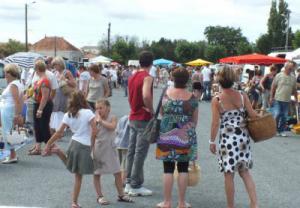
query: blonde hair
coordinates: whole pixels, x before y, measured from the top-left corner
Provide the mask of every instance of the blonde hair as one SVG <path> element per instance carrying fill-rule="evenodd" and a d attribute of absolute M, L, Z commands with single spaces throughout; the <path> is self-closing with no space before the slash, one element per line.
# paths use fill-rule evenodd
<path fill-rule="evenodd" d="M 96 105 L 98 105 L 102 104 L 109 108 L 111 107 L 110 102 L 108 100 L 104 99 L 101 99 L 96 101 Z"/>
<path fill-rule="evenodd" d="M 38 59 L 35 63 L 35 70 L 39 71 L 40 72 L 45 72 L 46 70 L 46 65 L 44 60 Z"/>
<path fill-rule="evenodd" d="M 13 77 L 19 79 L 20 79 L 20 72 L 19 67 L 15 64 L 7 64 L 6 66 L 5 64 L 4 71 L 4 72 L 8 73 Z"/>
<path fill-rule="evenodd" d="M 237 73 L 235 73 L 234 69 L 231 67 L 227 65 L 224 65 L 223 67 L 222 65 L 217 73 L 217 80 L 221 86 L 221 87 L 226 89 L 227 88 L 231 88 L 233 85 L 236 80 L 237 82 Z"/>
<path fill-rule="evenodd" d="M 61 57 L 58 56 L 54 58 L 51 63 L 53 65 L 51 66 L 57 65 L 61 67 L 61 69 L 65 69 L 66 67 L 65 62 L 62 57 Z"/>

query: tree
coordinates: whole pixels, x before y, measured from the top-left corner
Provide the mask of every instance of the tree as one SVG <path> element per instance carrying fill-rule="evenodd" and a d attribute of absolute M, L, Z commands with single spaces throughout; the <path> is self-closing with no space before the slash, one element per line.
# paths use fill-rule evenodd
<path fill-rule="evenodd" d="M 25 44 L 24 44 L 19 41 L 11 39 L 8 39 L 10 40 L 6 43 L 0 45 L 0 58 L 1 56 L 5 57 L 8 56 L 17 52 L 20 52 L 25 51 Z"/>
<path fill-rule="evenodd" d="M 162 37 L 158 42 L 154 41 L 152 41 L 150 48 L 150 52 L 151 50 L 154 55 L 155 59 L 162 58 L 170 59 L 171 60 L 175 60 L 176 57 L 174 52 L 176 47 L 176 41 L 173 41 Z"/>
<path fill-rule="evenodd" d="M 294 38 L 292 42 L 293 48 L 296 49 L 300 47 L 300 30 L 297 30 L 294 35 Z"/>
<path fill-rule="evenodd" d="M 138 40 L 134 37 L 129 38 L 128 36 L 123 37 L 121 36 L 117 36 L 115 41 L 112 46 L 112 55 L 113 53 L 114 57 L 117 57 L 119 62 L 123 63 L 127 63 L 129 59 L 138 57 L 137 56 L 137 42 Z M 117 59 L 112 58 L 115 60 Z"/>
<path fill-rule="evenodd" d="M 212 62 L 217 62 L 219 59 L 227 56 L 226 54 L 226 50 L 225 46 L 219 45 L 208 45 L 206 49 L 206 54 L 205 52 L 206 59 Z"/>
<path fill-rule="evenodd" d="M 272 39 L 271 39 L 269 34 L 264 34 L 262 35 L 257 39 L 256 44 L 256 51 L 263 54 L 267 54 L 271 51 Z"/>
<path fill-rule="evenodd" d="M 271 40 L 271 48 L 278 47 L 284 47 L 286 44 L 286 38 L 288 19 L 291 12 L 288 8 L 288 4 L 283 0 L 280 0 L 278 6 L 278 10 L 277 7 L 277 1 L 273 0 L 271 6 L 270 13 L 268 21 L 268 34 Z M 288 28 L 289 34 L 289 41 L 288 45 L 292 45 L 291 44 L 293 36 L 291 29 L 292 28 Z"/>
<path fill-rule="evenodd" d="M 251 44 L 248 42 L 241 41 L 240 43 L 239 41 L 237 48 L 237 52 L 239 55 L 248 54 L 253 52 L 253 48 Z"/>
<path fill-rule="evenodd" d="M 230 56 L 237 55 L 238 53 L 237 48 L 240 42 L 248 42 L 248 40 L 243 35 L 240 28 L 234 29 L 236 28 L 230 27 L 214 26 L 210 26 L 205 28 L 205 32 L 204 33 L 208 41 L 208 44 L 217 46 L 218 45 L 224 46 L 226 50 L 225 50 L 227 55 Z"/>
<path fill-rule="evenodd" d="M 182 41 L 178 41 L 175 50 L 175 54 L 178 61 L 179 62 L 183 63 L 193 59 L 197 58 L 197 57 L 199 53 L 199 45 L 196 43 L 189 42 L 185 40 L 180 40 Z"/>

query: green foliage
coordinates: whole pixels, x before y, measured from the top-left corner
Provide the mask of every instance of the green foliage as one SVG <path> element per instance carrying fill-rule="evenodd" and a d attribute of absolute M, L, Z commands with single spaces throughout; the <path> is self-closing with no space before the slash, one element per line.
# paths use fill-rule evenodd
<path fill-rule="evenodd" d="M 244 41 L 240 41 L 238 44 L 237 48 L 237 52 L 239 55 L 248 54 L 253 52 L 253 48 L 251 44 L 248 42 Z"/>
<path fill-rule="evenodd" d="M 300 30 L 297 30 L 294 35 L 294 38 L 292 42 L 293 48 L 295 48 L 295 49 L 300 47 Z"/>
<path fill-rule="evenodd" d="M 278 10 L 277 7 L 277 1 L 273 0 L 271 6 L 268 22 L 268 34 L 271 41 L 270 42 L 270 48 L 283 47 L 286 45 L 286 37 L 288 21 L 289 16 L 291 12 L 288 8 L 288 4 L 283 0 L 280 0 L 278 6 Z M 291 29 L 289 27 L 289 44 L 287 45 L 291 45 L 292 40 L 293 36 Z M 266 47 L 263 51 L 268 51 Z"/>
<path fill-rule="evenodd" d="M 256 52 L 263 54 L 268 54 L 271 50 L 271 41 L 272 41 L 269 35 L 270 34 L 264 34 L 262 35 L 257 39 L 256 44 Z"/>
<path fill-rule="evenodd" d="M 10 40 L 6 43 L 0 45 L 0 57 L 4 57 L 8 56 L 17 52 L 21 52 L 25 51 L 25 44 L 22 43 L 18 41 L 12 39 L 8 39 Z"/>
<path fill-rule="evenodd" d="M 208 60 L 212 62 L 218 62 L 219 59 L 225 57 L 226 57 L 226 47 L 221 45 L 208 45 L 206 49 L 206 51 L 205 55 L 207 59 Z"/>
<path fill-rule="evenodd" d="M 199 50 L 200 48 L 198 44 L 194 42 L 189 42 L 185 40 L 181 40 L 177 42 L 177 45 L 175 49 L 175 54 L 178 61 L 184 63 L 191 60 L 196 59 L 199 53 Z"/>
<path fill-rule="evenodd" d="M 237 55 L 238 53 L 237 49 L 240 42 L 248 43 L 247 39 L 243 35 L 240 28 L 227 27 L 217 26 L 210 26 L 205 28 L 205 32 L 204 33 L 208 41 L 208 44 L 213 45 L 219 45 L 224 46 L 226 50 L 226 54 L 229 56 Z"/>

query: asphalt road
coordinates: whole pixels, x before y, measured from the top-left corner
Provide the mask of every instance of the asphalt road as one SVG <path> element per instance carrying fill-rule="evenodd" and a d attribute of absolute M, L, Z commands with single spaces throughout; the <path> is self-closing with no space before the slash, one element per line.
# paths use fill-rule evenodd
<path fill-rule="evenodd" d="M 27 156 L 29 145 L 17 151 L 20 160 L 18 164 L 8 165 L 0 165 L 0 207 L 33 207 L 66 208 L 70 207 L 72 186 L 73 184 L 73 175 L 67 171 L 61 161 L 55 156 L 48 157 L 32 156 Z M 257 144 L 253 144 L 254 167 L 252 173 L 256 184 L 260 208 L 300 208 L 300 155 L 300 136 L 290 135 L 286 138 L 277 138 Z M 197 130 L 199 145 L 199 162 L 202 174 L 201 181 L 196 187 L 189 188 L 187 192 L 187 201 L 197 208 L 226 208 L 224 189 L 223 176 L 218 170 L 216 157 L 211 154 L 208 149 L 208 143 L 210 128 L 210 104 L 202 102 L 199 106 L 199 122 Z M 155 160 L 154 155 L 155 146 L 153 145 L 150 149 L 145 165 L 145 187 L 149 188 L 154 191 L 154 195 L 149 197 L 141 197 L 135 198 L 135 204 L 127 204 L 116 202 L 117 195 L 113 177 L 109 175 L 102 178 L 102 186 L 105 196 L 112 203 L 107 207 L 118 208 L 152 208 L 162 200 L 162 165 L 160 161 Z M 79 202 L 83 207 L 88 208 L 99 207 L 96 202 L 96 196 L 92 182 L 92 176 L 84 176 Z M 112 105 L 112 112 L 119 117 L 128 113 L 129 109 L 127 100 L 123 95 L 123 91 L 115 89 L 113 97 L 110 98 Z M 236 208 L 243 208 L 248 207 L 248 198 L 241 179 L 237 174 L 235 179 L 236 187 Z M 58 144 L 66 150 L 70 138 L 66 137 Z M 173 207 L 176 207 L 177 200 L 176 185 L 174 184 Z M 155 90 L 156 100 L 159 95 L 160 90 Z"/>

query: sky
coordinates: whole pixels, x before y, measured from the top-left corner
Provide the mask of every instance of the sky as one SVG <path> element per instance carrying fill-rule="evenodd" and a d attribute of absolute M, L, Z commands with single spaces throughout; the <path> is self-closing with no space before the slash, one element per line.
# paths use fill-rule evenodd
<path fill-rule="evenodd" d="M 25 3 L 28 3 L 28 43 L 34 43 L 47 36 L 56 36 L 63 37 L 78 48 L 85 46 L 96 46 L 101 39 L 107 36 L 108 23 L 111 22 L 111 36 L 119 35 L 134 36 L 138 37 L 139 41 L 148 40 L 146 41 L 158 40 L 162 37 L 169 39 L 185 39 L 191 41 L 205 40 L 204 31 L 207 26 L 229 26 L 242 29 L 243 35 L 247 37 L 249 41 L 254 42 L 262 34 L 266 33 L 271 0 L 35 0 L 34 4 L 32 0 L 0 0 L 0 42 L 7 42 L 9 38 L 25 42 Z M 300 0 L 285 0 L 289 3 L 289 8 L 292 12 L 290 22 L 293 31 L 300 29 L 300 11 L 296 9 L 300 7 Z"/>

